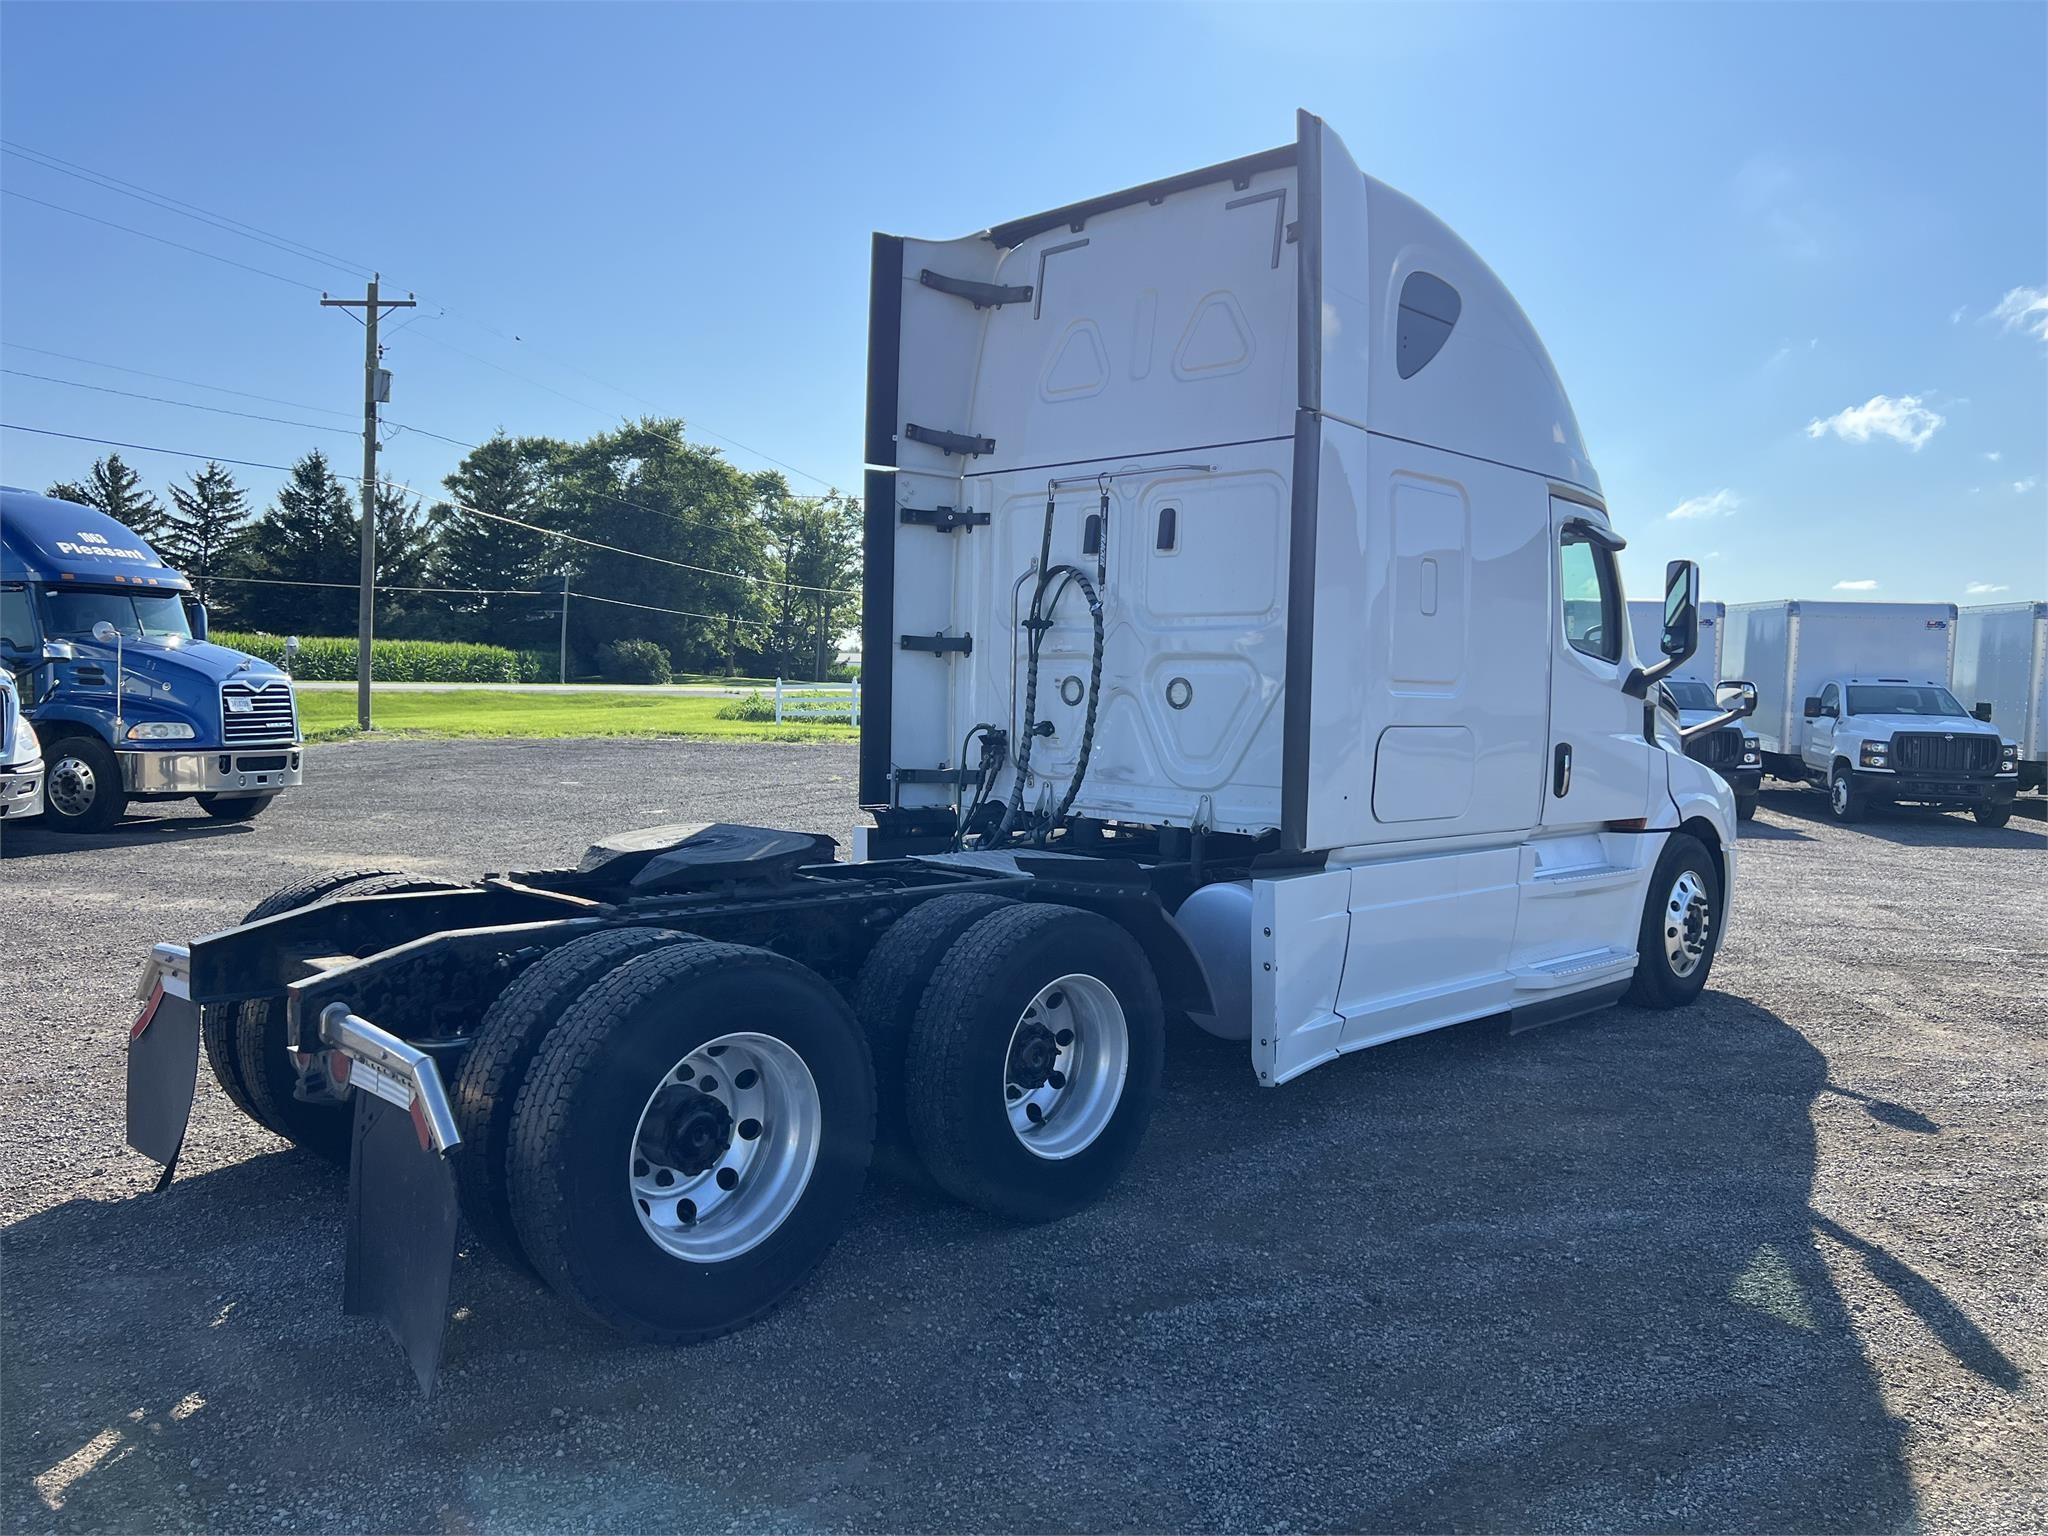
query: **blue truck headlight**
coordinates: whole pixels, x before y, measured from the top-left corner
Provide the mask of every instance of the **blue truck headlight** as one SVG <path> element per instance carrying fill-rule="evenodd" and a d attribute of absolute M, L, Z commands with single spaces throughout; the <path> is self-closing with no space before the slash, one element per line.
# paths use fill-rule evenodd
<path fill-rule="evenodd" d="M 197 734 L 189 723 L 170 721 L 149 721 L 135 724 L 126 731 L 126 739 L 136 741 L 191 740 Z"/>
<path fill-rule="evenodd" d="M 1875 742 L 1865 741 L 1860 748 L 1860 762 L 1862 766 L 1870 768 L 1884 768 L 1888 766 L 1889 741 Z"/>

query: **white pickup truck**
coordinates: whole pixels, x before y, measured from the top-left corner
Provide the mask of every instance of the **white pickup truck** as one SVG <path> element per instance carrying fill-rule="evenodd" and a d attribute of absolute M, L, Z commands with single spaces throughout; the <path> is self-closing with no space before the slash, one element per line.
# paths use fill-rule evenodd
<path fill-rule="evenodd" d="M 1852 676 L 1828 679 L 1803 705 L 1807 725 L 1801 758 L 1808 780 L 1826 785 L 1832 812 L 1839 821 L 1855 821 L 1875 804 L 1911 803 L 1972 811 L 1980 825 L 2002 828 L 2010 818 L 2018 781 L 2017 745 L 2002 739 L 1997 729 L 1967 712 L 1944 684 L 1930 679 Z"/>

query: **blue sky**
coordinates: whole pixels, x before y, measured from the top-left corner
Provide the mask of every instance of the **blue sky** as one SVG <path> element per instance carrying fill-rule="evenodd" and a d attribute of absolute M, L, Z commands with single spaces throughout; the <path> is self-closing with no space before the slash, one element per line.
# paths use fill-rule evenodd
<path fill-rule="evenodd" d="M 1364 168 L 1436 209 L 1492 263 L 1535 321 L 1563 375 L 1629 548 L 1630 590 L 1653 594 L 1669 556 L 1700 556 L 1709 597 L 1847 594 L 1966 601 L 2048 596 L 2048 11 L 2041 5 L 1146 7 L 52 5 L 15 2 L 0 9 L 0 127 L 6 139 L 305 242 L 344 259 L 326 268 L 7 155 L 0 186 L 343 293 L 358 262 L 422 297 L 418 319 L 391 335 L 392 420 L 474 442 L 495 429 L 579 436 L 646 408 L 679 415 L 749 469 L 777 460 L 852 490 L 859 486 L 869 231 L 947 235 L 1289 140 L 1297 105 L 1327 117 Z M 0 335 L 6 368 L 332 426 L 320 432 L 0 375 L 6 421 L 279 463 L 318 443 L 351 468 L 361 337 L 314 293 L 8 196 L 0 200 Z M 8 431 L 0 476 L 32 487 L 80 473 L 99 449 Z M 461 451 L 408 430 L 386 451 L 387 473 L 433 486 Z M 49 352 L 291 400 L 281 407 L 50 356 Z M 129 454 L 160 485 L 186 465 Z"/>

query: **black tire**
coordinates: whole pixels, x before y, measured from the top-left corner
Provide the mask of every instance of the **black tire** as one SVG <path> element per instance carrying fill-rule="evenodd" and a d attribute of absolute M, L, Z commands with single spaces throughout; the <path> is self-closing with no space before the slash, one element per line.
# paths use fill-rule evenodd
<path fill-rule="evenodd" d="M 875 1140 L 873 1070 L 865 1038 L 845 999 L 812 971 L 786 958 L 750 946 L 705 942 L 664 947 L 626 962 L 580 998 L 545 1037 L 517 1100 L 507 1172 L 515 1230 L 534 1268 L 558 1293 L 591 1317 L 631 1337 L 659 1343 L 695 1343 L 741 1328 L 777 1306 L 812 1270 L 844 1229 L 865 1179 Z M 627 1181 L 636 1130 L 651 1093 L 693 1049 L 741 1031 L 771 1036 L 800 1056 L 816 1089 L 819 1124 L 815 1161 L 794 1206 L 778 1226 L 749 1248 L 719 1262 L 695 1262 L 668 1252 L 648 1234 Z"/>
<path fill-rule="evenodd" d="M 956 894 L 932 898 L 915 906 L 882 935 L 862 967 L 854 993 L 854 1009 L 867 1035 L 875 1065 L 878 1103 L 877 1148 L 897 1152 L 910 1148 L 904 1082 L 906 1049 L 917 1008 L 940 960 L 966 929 L 995 910 L 1016 904 L 1009 898 L 985 894 Z"/>
<path fill-rule="evenodd" d="M 1753 819 L 1758 807 L 1758 795 L 1751 794 L 1737 796 L 1737 818 L 1739 822 L 1746 822 Z"/>
<path fill-rule="evenodd" d="M 507 1184 L 507 1166 L 517 1094 L 544 1040 L 571 1005 L 603 977 L 627 961 L 652 950 L 701 940 L 680 932 L 654 928 L 626 928 L 590 933 L 557 948 L 520 974 L 490 1006 L 451 1088 L 451 1102 L 461 1139 L 452 1155 L 462 1210 L 472 1229 L 496 1254 L 521 1267 L 530 1267 L 515 1230 Z"/>
<path fill-rule="evenodd" d="M 237 1026 L 241 1005 L 215 1004 L 202 1007 L 201 1038 L 207 1062 L 223 1091 L 245 1115 L 281 1135 L 279 1128 L 268 1125 L 257 1108 L 241 1073 Z M 279 889 L 247 911 L 241 921 L 249 923 L 309 904 L 350 883 L 390 875 L 397 872 L 379 869 L 361 869 L 322 873 Z"/>
<path fill-rule="evenodd" d="M 195 795 L 196 803 L 205 814 L 215 820 L 226 822 L 246 822 L 263 813 L 279 796 L 275 794 L 236 796 L 231 797 L 214 794 Z"/>
<path fill-rule="evenodd" d="M 87 834 L 105 832 L 119 822 L 126 810 L 128 798 L 118 757 L 110 747 L 95 735 L 73 732 L 44 745 L 46 768 L 44 826 L 56 829 Z M 89 796 L 74 813 L 64 809 L 74 793 Z"/>
<path fill-rule="evenodd" d="M 1999 829 L 2005 827 L 2009 822 L 2013 813 L 2013 807 L 2008 803 L 2000 805 L 1981 805 L 1973 808 L 1973 815 L 1980 826 L 1990 829 Z"/>
<path fill-rule="evenodd" d="M 321 1157 L 343 1165 L 349 1161 L 353 1109 L 350 1103 L 308 1103 L 294 1096 L 298 1076 L 287 1051 L 287 1021 L 281 997 L 246 1000 L 239 1007 L 231 1030 L 236 1068 L 252 1117 L 276 1134 Z M 261 915 L 270 916 L 333 897 L 461 888 L 441 880 L 403 873 L 359 871 L 340 876 L 318 877 L 278 893 L 270 900 L 281 903 Z M 317 892 L 286 903 L 281 898 L 323 885 Z"/>
<path fill-rule="evenodd" d="M 1868 810 L 1867 797 L 1856 783 L 1852 771 L 1846 762 L 1838 760 L 1831 769 L 1827 784 L 1830 812 L 1836 821 L 1846 824 L 1851 824 L 1863 820 Z"/>
<path fill-rule="evenodd" d="M 1703 843 L 1686 833 L 1673 833 L 1667 840 L 1652 874 L 1639 933 L 1638 961 L 1627 998 L 1638 1006 L 1669 1009 L 1689 1004 L 1706 985 L 1718 947 L 1722 923 L 1722 893 L 1716 867 Z M 1667 948 L 1667 938 L 1682 936 L 1696 915 L 1677 899 L 1678 883 L 1690 875 L 1704 902 L 1704 950 L 1688 973 L 1680 974 Z"/>
<path fill-rule="evenodd" d="M 914 1019 L 907 1050 L 906 1104 L 911 1136 L 926 1167 L 939 1186 L 969 1205 L 1019 1221 L 1057 1220 L 1099 1199 L 1134 1157 L 1159 1095 L 1164 1053 L 1164 1019 L 1158 984 L 1144 951 L 1122 928 L 1101 915 L 1054 904 L 1022 904 L 983 916 L 950 947 L 933 972 Z M 1090 976 L 1107 987 L 1121 1009 L 1128 1046 L 1127 1072 L 1112 1114 L 1091 1142 L 1068 1155 L 1052 1159 L 1029 1150 L 1013 1127 L 1003 1093 L 1014 1035 L 1025 1011 L 1048 985 L 1070 975 Z"/>

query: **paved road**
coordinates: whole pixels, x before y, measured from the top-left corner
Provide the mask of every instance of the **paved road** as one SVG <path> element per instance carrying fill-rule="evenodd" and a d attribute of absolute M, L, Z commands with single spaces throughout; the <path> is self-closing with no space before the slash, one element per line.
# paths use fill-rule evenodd
<path fill-rule="evenodd" d="M 589 1330 L 534 1284 L 475 1254 L 458 1265 L 448 1369 L 430 1405 L 377 1328 L 338 1315 L 343 1178 L 255 1130 L 206 1085 L 180 1180 L 161 1196 L 119 1136 L 127 993 L 148 940 L 208 931 L 302 872 L 372 862 L 452 874 L 570 860 L 589 834 L 671 819 L 752 819 L 838 832 L 853 818 L 850 746 L 367 742 L 317 750 L 308 788 L 248 828 L 221 828 L 174 808 L 87 841 L 6 831 L 7 942 L 0 954 L 1 1521 L 12 1530 L 1054 1529 L 2038 1530 L 2047 1527 L 2041 1147 L 2048 1142 L 2048 842 L 2038 821 L 1987 834 L 1963 818 L 1908 814 L 1847 831 L 1820 821 L 1818 797 L 1771 794 L 1743 849 L 1742 914 L 1706 999 L 1676 1016 L 1624 1009 L 1512 1038 L 1479 1024 L 1364 1053 L 1274 1092 L 1255 1088 L 1240 1049 L 1177 1033 L 1162 1108 L 1135 1169 L 1105 1205 L 1051 1228 L 1010 1228 L 897 1179 L 873 1184 L 851 1232 L 796 1300 L 757 1328 L 693 1351 L 642 1349 Z"/>

